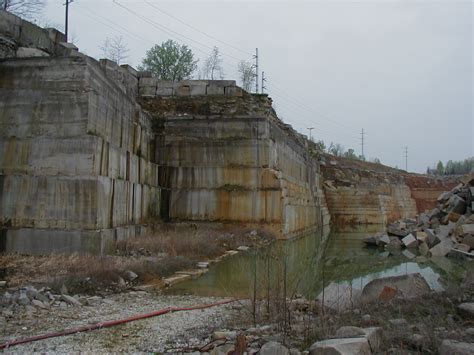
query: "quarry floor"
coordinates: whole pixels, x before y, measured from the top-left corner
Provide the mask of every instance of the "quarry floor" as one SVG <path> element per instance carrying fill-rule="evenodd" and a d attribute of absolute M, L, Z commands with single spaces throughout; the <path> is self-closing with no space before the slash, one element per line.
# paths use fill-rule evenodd
<path fill-rule="evenodd" d="M 459 316 L 456 310 L 456 303 L 468 300 L 473 301 L 472 287 L 470 291 L 437 293 L 417 299 L 397 300 L 388 304 L 369 304 L 361 308 L 336 313 L 330 311 L 322 318 L 321 314 L 292 310 L 292 321 L 287 333 L 283 334 L 276 325 L 264 320 L 255 329 L 248 314 L 249 305 L 238 302 L 206 309 L 172 313 L 153 318 L 141 320 L 109 328 L 44 340 L 16 346 L 4 350 L 5 354 L 46 353 L 101 353 L 132 352 L 137 353 L 192 352 L 210 343 L 215 330 L 237 334 L 241 332 L 249 334 L 255 348 L 271 340 L 286 344 L 288 348 L 306 350 L 314 340 L 329 338 L 342 326 L 382 327 L 384 341 L 378 354 L 404 354 L 437 353 L 442 341 L 448 339 L 470 343 L 474 342 L 473 321 Z M 73 328 L 103 321 L 121 319 L 170 307 L 185 307 L 216 302 L 222 300 L 218 298 L 190 296 L 169 296 L 150 291 L 127 291 L 105 297 L 89 296 L 87 307 L 67 306 L 32 312 L 24 311 L 3 318 L 1 342 Z M 311 328 L 298 319 L 311 319 Z M 235 336 L 227 342 L 234 344 Z M 258 328 L 268 330 L 255 333 Z"/>
<path fill-rule="evenodd" d="M 201 338 L 206 337 L 214 330 L 224 326 L 241 307 L 235 304 L 229 304 L 206 309 L 173 313 L 120 325 L 115 327 L 61 337 L 48 339 L 22 345 L 18 345 L 5 350 L 5 353 L 18 354 L 37 352 L 67 353 L 76 352 L 102 353 L 107 352 L 134 352 L 159 353 L 167 350 L 191 348 L 203 342 Z M 1 342 L 44 334 L 110 320 L 116 320 L 171 307 L 185 307 L 213 303 L 219 299 L 189 296 L 166 296 L 144 291 L 131 291 L 110 295 L 105 298 L 94 296 L 89 298 L 89 305 L 80 307 L 76 306 L 59 307 L 43 310 L 36 310 L 33 314 L 25 311 L 21 314 L 15 314 L 3 319 Z"/>

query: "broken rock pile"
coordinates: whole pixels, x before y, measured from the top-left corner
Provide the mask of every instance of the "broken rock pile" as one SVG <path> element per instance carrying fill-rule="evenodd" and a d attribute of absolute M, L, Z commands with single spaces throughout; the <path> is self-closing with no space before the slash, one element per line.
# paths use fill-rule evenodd
<path fill-rule="evenodd" d="M 406 218 L 390 224 L 387 228 L 387 234 L 381 234 L 367 238 L 363 241 L 368 245 L 382 247 L 389 249 L 407 249 L 403 252 L 415 256 L 412 252 L 418 251 L 422 256 L 431 257 L 445 256 L 474 257 L 474 173 L 462 179 L 461 183 L 450 191 L 442 193 L 437 200 L 437 207 L 433 210 L 422 213 L 415 219 Z"/>
<path fill-rule="evenodd" d="M 38 289 L 31 285 L 28 285 L 20 288 L 11 288 L 6 290 L 2 296 L 0 296 L 0 306 L 3 310 L 4 315 L 8 315 L 22 308 L 28 312 L 33 313 L 37 310 L 44 309 L 49 309 L 52 307 L 58 307 L 81 306 L 88 301 L 83 297 L 73 296 L 68 295 L 64 286 L 61 294 L 55 294 L 49 287 L 43 287 Z"/>

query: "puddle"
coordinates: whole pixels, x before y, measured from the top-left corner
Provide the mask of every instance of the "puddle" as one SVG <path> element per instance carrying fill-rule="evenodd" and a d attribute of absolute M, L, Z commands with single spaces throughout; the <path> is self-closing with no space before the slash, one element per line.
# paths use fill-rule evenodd
<path fill-rule="evenodd" d="M 383 226 L 364 226 L 362 227 L 333 230 L 326 229 L 294 240 L 275 242 L 265 250 L 252 250 L 238 254 L 210 267 L 209 272 L 200 278 L 177 284 L 168 291 L 174 294 L 192 294 L 204 296 L 249 297 L 255 292 L 262 298 L 271 293 L 286 293 L 287 297 L 297 294 L 313 299 L 320 295 L 324 289 L 328 298 L 332 293 L 336 298 L 345 292 L 360 290 L 373 279 L 390 276 L 397 276 L 419 272 L 433 290 L 442 290 L 450 282 L 460 283 L 464 272 L 463 262 L 455 259 L 441 258 L 428 259 L 414 255 L 399 253 L 389 254 L 383 250 L 366 248 L 362 240 L 367 236 L 383 230 Z"/>

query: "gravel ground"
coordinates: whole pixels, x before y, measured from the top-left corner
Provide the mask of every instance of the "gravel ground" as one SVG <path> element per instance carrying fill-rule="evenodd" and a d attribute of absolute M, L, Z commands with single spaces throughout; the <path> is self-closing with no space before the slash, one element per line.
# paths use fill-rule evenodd
<path fill-rule="evenodd" d="M 109 352 L 162 352 L 189 348 L 206 343 L 206 339 L 214 330 L 223 328 L 241 308 L 237 303 L 208 308 L 207 309 L 173 313 L 103 329 L 61 337 L 48 339 L 13 347 L 5 350 L 6 354 L 21 354 L 34 352 L 63 353 L 86 352 L 100 353 Z M 0 342 L 43 334 L 110 320 L 116 320 L 169 307 L 178 307 L 212 303 L 223 299 L 206 297 L 184 296 L 166 296 L 144 291 L 132 291 L 111 295 L 104 298 L 90 296 L 88 306 L 53 307 L 47 310 L 22 310 L 11 313 L 4 311 L 0 323 L 1 330 Z"/>

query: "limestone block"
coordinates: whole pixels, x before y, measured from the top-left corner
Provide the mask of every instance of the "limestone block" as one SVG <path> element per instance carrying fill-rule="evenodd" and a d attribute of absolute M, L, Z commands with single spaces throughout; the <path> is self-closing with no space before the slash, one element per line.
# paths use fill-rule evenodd
<path fill-rule="evenodd" d="M 108 227 L 110 211 L 110 199 L 111 193 L 109 184 L 105 183 L 96 177 L 64 177 L 48 176 L 0 175 L 1 196 L 0 207 L 0 224 L 10 225 L 14 227 L 28 227 L 58 229 L 96 229 Z"/>
<path fill-rule="evenodd" d="M 16 16 L 9 12 L 4 11 L 0 11 L 0 33 L 4 34 L 7 36 L 19 41 L 22 21 L 20 17 Z"/>
<path fill-rule="evenodd" d="M 150 77 L 140 77 L 139 80 L 139 86 L 142 87 L 154 87 L 156 88 L 158 84 L 158 80 L 156 78 Z"/>
<path fill-rule="evenodd" d="M 190 95 L 193 96 L 206 95 L 207 83 L 205 82 L 203 83 L 198 83 L 190 85 Z"/>
<path fill-rule="evenodd" d="M 186 189 L 193 188 L 208 188 L 217 189 L 219 188 L 231 190 L 246 189 L 254 189 L 258 188 L 272 190 L 281 189 L 280 182 L 280 178 L 279 173 L 271 169 L 265 169 L 245 167 L 234 167 L 230 166 L 216 167 L 193 167 L 162 167 L 167 179 L 161 182 L 162 186 Z"/>
<path fill-rule="evenodd" d="M 175 86 L 174 90 L 174 94 L 177 96 L 190 96 L 191 94 L 191 89 L 189 85 L 178 85 L 180 86 Z"/>
<path fill-rule="evenodd" d="M 281 220 L 280 195 L 279 191 L 267 191 L 217 190 L 200 189 L 198 190 L 184 190 L 172 191 L 170 197 L 170 217 L 175 219 L 223 221 L 256 222 L 272 221 L 277 221 Z"/>
<path fill-rule="evenodd" d="M 31 228 L 22 228 L 20 229 L 11 229 L 6 232 L 6 251 L 11 253 L 16 252 L 21 254 L 46 255 L 53 253 L 72 253 L 77 252 L 81 253 L 104 254 L 113 252 L 114 237 L 111 230 L 85 230 L 81 229 L 71 230 L 59 230 Z"/>
<path fill-rule="evenodd" d="M 138 79 L 138 71 L 134 68 L 131 66 L 127 64 L 121 64 L 120 67 L 122 69 L 129 74 L 134 77 Z"/>
<path fill-rule="evenodd" d="M 27 90 L 19 89 L 6 89 L 0 88 L 0 95 L 3 99 L 0 103 L 0 137 L 10 137 L 14 136 L 20 138 L 40 136 L 61 137 L 71 137 L 85 134 L 87 129 L 87 112 L 88 108 L 87 97 L 84 93 L 65 92 L 58 95 L 57 93 L 46 91 Z"/>
<path fill-rule="evenodd" d="M 116 179 L 126 179 L 127 175 L 127 157 L 126 152 L 118 148 L 112 147 L 114 146 L 109 146 L 108 153 L 109 153 L 108 160 L 108 172 L 107 176 Z"/>
<path fill-rule="evenodd" d="M 18 139 L 14 138 L 4 139 L 0 139 L 0 173 L 9 174 L 50 175 L 87 176 L 97 176 L 101 174 L 101 160 L 102 140 L 98 137 L 85 135 L 80 137 L 65 138 L 37 137 L 25 139 Z"/>
<path fill-rule="evenodd" d="M 226 87 L 225 88 L 225 95 L 238 97 L 242 97 L 243 95 L 243 91 L 240 87 L 232 86 L 228 86 Z"/>
<path fill-rule="evenodd" d="M 157 90 L 156 86 L 146 86 L 140 85 L 139 88 L 139 95 L 145 97 L 155 97 L 157 94 Z"/>
<path fill-rule="evenodd" d="M 27 21 L 22 21 L 20 34 L 19 41 L 22 45 L 30 47 L 34 47 L 38 48 L 43 49 L 49 53 L 54 53 L 54 44 L 51 40 L 47 31 Z"/>
<path fill-rule="evenodd" d="M 147 183 L 146 181 L 147 175 L 148 165 L 147 161 L 143 158 L 138 158 L 137 156 L 138 161 L 137 166 L 137 170 L 138 174 L 137 175 L 137 183 L 143 184 Z"/>
<path fill-rule="evenodd" d="M 114 192 L 113 196 L 112 213 L 112 227 L 124 226 L 131 222 L 131 215 L 132 197 L 133 191 L 130 187 L 130 182 L 117 179 L 113 179 L 113 186 Z"/>
<path fill-rule="evenodd" d="M 142 185 L 138 184 L 133 184 L 133 210 L 132 217 L 133 223 L 141 223 L 142 219 Z"/>
<path fill-rule="evenodd" d="M 49 57 L 49 54 L 41 49 L 24 47 L 18 47 L 16 51 L 16 57 L 18 58 L 37 57 Z"/>
<path fill-rule="evenodd" d="M 156 96 L 173 96 L 174 92 L 173 87 L 158 87 L 156 90 Z"/>
<path fill-rule="evenodd" d="M 127 166 L 127 170 L 126 177 L 125 179 L 133 183 L 137 183 L 139 182 L 140 170 L 140 159 L 138 156 L 131 154 L 127 151 L 127 160 L 128 158 Z"/>
<path fill-rule="evenodd" d="M 142 136 L 142 129 L 141 125 L 137 124 L 134 125 L 133 144 L 133 150 L 132 152 L 137 155 L 140 155 Z"/>
<path fill-rule="evenodd" d="M 133 152 L 133 141 L 134 127 L 134 123 L 128 119 L 124 119 L 122 128 L 121 137 L 121 142 L 120 147 L 127 151 Z"/>
<path fill-rule="evenodd" d="M 257 137 L 260 139 L 269 139 L 269 133 L 268 127 L 270 123 L 266 121 L 243 119 L 202 120 L 186 120 L 180 119 L 178 120 L 167 120 L 166 124 L 166 135 L 170 141 L 175 140 L 175 135 L 189 139 L 195 138 L 220 139 L 225 139 L 229 141 L 253 139 Z"/>
<path fill-rule="evenodd" d="M 454 354 L 459 355 L 469 355 L 473 353 L 472 348 L 473 350 L 474 344 L 474 343 L 460 342 L 455 340 L 445 339 L 442 343 L 439 349 L 439 353 L 442 355 L 450 355 Z"/>
<path fill-rule="evenodd" d="M 224 95 L 224 87 L 215 85 L 213 82 L 209 82 L 211 83 L 207 86 L 206 93 L 208 95 Z"/>
<path fill-rule="evenodd" d="M 371 350 L 368 342 L 366 338 L 344 338 L 340 339 L 330 339 L 317 342 L 312 345 L 309 349 L 309 355 L 328 354 L 361 354 L 359 355 L 367 354 L 367 355 L 371 354 Z"/>
<path fill-rule="evenodd" d="M 269 145 L 263 140 L 255 141 L 249 140 L 244 141 L 236 141 L 231 145 L 223 141 L 201 141 L 183 142 L 177 141 L 173 144 L 158 148 L 156 152 L 158 164 L 173 166 L 243 166 L 251 167 L 260 166 L 268 166 L 269 156 Z"/>
<path fill-rule="evenodd" d="M 236 81 L 234 80 L 209 80 L 208 83 L 208 85 L 212 85 L 220 87 L 227 87 L 236 86 Z"/>
<path fill-rule="evenodd" d="M 53 43 L 57 44 L 66 41 L 65 34 L 54 28 L 44 28 L 48 33 L 50 39 Z"/>

